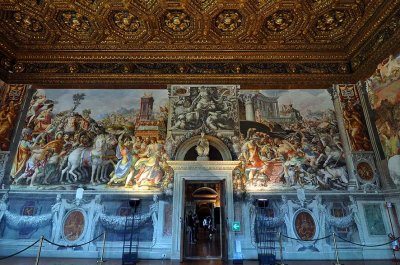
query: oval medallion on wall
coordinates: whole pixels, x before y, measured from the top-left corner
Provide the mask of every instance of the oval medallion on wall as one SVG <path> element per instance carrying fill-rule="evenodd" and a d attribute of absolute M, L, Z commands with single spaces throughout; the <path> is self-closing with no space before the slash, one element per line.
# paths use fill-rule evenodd
<path fill-rule="evenodd" d="M 361 162 L 356 165 L 357 170 L 357 173 L 360 178 L 365 181 L 369 182 L 373 180 L 374 176 L 374 172 L 372 168 L 369 163 L 365 162 Z"/>
<path fill-rule="evenodd" d="M 73 210 L 66 214 L 63 224 L 63 228 L 64 238 L 67 240 L 71 241 L 75 241 L 79 239 L 83 235 L 85 227 L 85 219 L 84 215 L 81 211 L 77 210 Z"/>
<path fill-rule="evenodd" d="M 300 211 L 296 216 L 294 221 L 295 229 L 296 233 L 298 237 L 299 238 L 303 240 L 312 240 L 316 233 L 316 227 L 314 219 L 310 213 L 306 211 Z"/>

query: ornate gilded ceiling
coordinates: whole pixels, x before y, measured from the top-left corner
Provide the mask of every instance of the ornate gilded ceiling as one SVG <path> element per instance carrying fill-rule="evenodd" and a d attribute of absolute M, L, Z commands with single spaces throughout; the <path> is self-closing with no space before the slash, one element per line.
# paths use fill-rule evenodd
<path fill-rule="evenodd" d="M 263 84 L 275 87 L 285 81 L 285 86 L 294 87 L 298 84 L 312 86 L 330 85 L 334 82 L 351 82 L 370 71 L 372 65 L 400 47 L 400 0 L 240 0 L 236 1 L 226 0 L 79 0 L 72 1 L 56 0 L 2 0 L 0 4 L 0 41 L 1 77 L 9 82 L 44 84 L 93 84 L 100 83 L 127 84 L 197 82 L 229 82 L 245 84 Z"/>

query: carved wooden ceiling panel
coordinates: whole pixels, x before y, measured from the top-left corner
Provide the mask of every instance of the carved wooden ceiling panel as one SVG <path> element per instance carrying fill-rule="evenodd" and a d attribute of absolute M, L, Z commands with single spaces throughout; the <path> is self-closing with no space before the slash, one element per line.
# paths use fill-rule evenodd
<path fill-rule="evenodd" d="M 107 0 L 78 0 L 74 1 L 58 0 L 2 0 L 0 4 L 0 55 L 3 78 L 18 81 L 44 82 L 39 78 L 26 75 L 49 73 L 55 78 L 60 74 L 96 73 L 132 75 L 141 74 L 146 68 L 150 74 L 165 74 L 165 67 L 169 69 L 169 75 L 217 74 L 228 77 L 233 74 L 254 80 L 261 77 L 266 82 L 274 76 L 265 78 L 265 74 L 330 74 L 336 77 L 327 78 L 327 82 L 339 79 L 348 80 L 369 61 L 374 62 L 384 55 L 378 52 L 380 48 L 367 43 L 386 28 L 390 36 L 382 37 L 387 41 L 398 38 L 398 24 L 395 20 L 399 17 L 400 0 L 247 0 Z M 365 53 L 371 53 L 363 64 L 355 61 L 361 50 Z M 93 73 L 88 68 L 98 69 Z"/>

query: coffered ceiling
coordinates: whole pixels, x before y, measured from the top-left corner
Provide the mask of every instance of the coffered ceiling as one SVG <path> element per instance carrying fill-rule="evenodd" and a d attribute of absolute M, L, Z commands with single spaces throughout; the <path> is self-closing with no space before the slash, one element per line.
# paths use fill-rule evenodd
<path fill-rule="evenodd" d="M 150 85 L 174 83 L 237 83 L 250 87 L 259 86 L 275 88 L 285 87 L 289 88 L 329 86 L 333 83 L 353 82 L 371 73 L 379 61 L 400 48 L 400 0 L 223 0 L 70 0 L 1 0 L 0 5 L 0 40 L 1 78 L 10 83 L 28 83 L 57 86 L 74 85 Z"/>

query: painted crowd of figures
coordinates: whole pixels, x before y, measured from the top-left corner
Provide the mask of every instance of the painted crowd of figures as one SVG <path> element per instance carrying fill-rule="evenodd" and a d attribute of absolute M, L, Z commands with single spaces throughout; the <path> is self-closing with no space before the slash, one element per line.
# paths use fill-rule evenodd
<path fill-rule="evenodd" d="M 164 147 L 164 142 L 153 137 L 135 137 L 127 130 L 112 132 L 90 117 L 91 109 L 84 109 L 81 114 L 75 111 L 84 96 L 74 95 L 75 106 L 70 110 L 54 114 L 53 109 L 55 103 L 42 93 L 35 93 L 25 121 L 26 126 L 23 130 L 11 172 L 11 177 L 14 184 L 35 186 L 44 185 L 58 185 L 75 183 L 84 184 L 104 184 L 138 188 L 143 187 L 162 187 L 167 188 L 173 177 L 173 172 L 166 162 L 168 159 Z"/>
<path fill-rule="evenodd" d="M 311 189 L 347 189 L 348 176 L 344 160 L 344 154 L 342 145 L 340 141 L 336 121 L 332 112 L 328 110 L 322 121 L 303 118 L 299 122 L 283 125 L 268 123 L 269 127 L 272 128 L 271 132 L 259 132 L 254 128 L 249 128 L 246 135 L 235 148 L 240 152 L 239 157 L 241 164 L 233 173 L 234 185 L 237 190 L 262 190 L 269 186 L 282 189 L 299 186 Z"/>
<path fill-rule="evenodd" d="M 57 102 L 46 97 L 43 91 L 39 91 L 33 95 L 11 172 L 11 182 L 16 185 L 34 186 L 43 187 L 47 185 L 92 185 L 100 188 L 111 187 L 125 187 L 137 190 L 157 190 L 172 191 L 173 170 L 166 161 L 174 157 L 174 151 L 181 142 L 170 141 L 171 137 L 166 140 L 159 136 L 149 135 L 139 136 L 132 130 L 126 127 L 118 127 L 126 121 L 118 112 L 107 113 L 96 120 L 91 117 L 91 109 L 83 109 L 78 113 L 77 108 L 85 98 L 85 94 L 73 94 L 73 108 L 56 113 L 53 112 Z M 290 111 L 286 110 L 281 113 L 282 121 L 287 121 L 280 123 L 268 120 L 259 115 L 255 123 L 264 126 L 264 130 L 249 127 L 246 135 L 230 135 L 231 150 L 239 160 L 239 165 L 233 173 L 234 188 L 238 191 L 262 190 L 271 188 L 282 189 L 301 187 L 309 189 L 346 189 L 348 184 L 348 176 L 345 165 L 343 149 L 340 140 L 334 112 L 330 110 L 309 112 L 303 115 L 291 105 Z M 233 104 L 236 94 L 227 90 L 220 96 L 213 90 L 194 89 L 191 93 L 187 91 L 185 100 L 190 100 L 195 112 L 199 114 L 198 124 L 194 125 L 213 131 L 233 129 L 235 125 L 223 127 L 237 119 L 237 114 L 232 119 L 209 122 L 213 111 L 226 113 L 225 104 L 220 105 L 213 99 L 227 97 L 226 103 Z M 177 124 L 178 116 L 185 112 L 178 103 L 183 97 L 175 97 L 171 117 L 174 122 L 171 128 Z M 209 151 L 208 145 L 197 144 L 196 150 L 199 156 L 207 156 Z M 134 128 L 135 120 L 124 123 Z M 120 119 L 109 119 L 110 115 L 117 115 Z M 284 115 L 293 115 L 294 119 L 286 119 Z M 221 123 L 215 130 L 211 125 Z M 130 117 L 136 112 L 129 110 Z M 206 99 L 211 100 L 206 105 Z"/>

